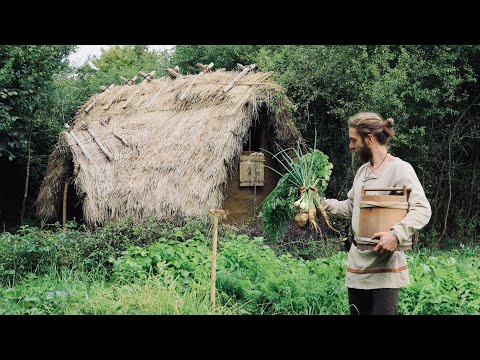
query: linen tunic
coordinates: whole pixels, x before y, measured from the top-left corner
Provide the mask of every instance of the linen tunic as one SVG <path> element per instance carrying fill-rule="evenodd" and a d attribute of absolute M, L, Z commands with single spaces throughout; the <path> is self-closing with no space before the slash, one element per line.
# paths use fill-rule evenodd
<path fill-rule="evenodd" d="M 333 216 L 344 218 L 351 218 L 354 237 L 356 239 L 359 226 L 360 198 L 362 184 L 369 188 L 400 187 L 406 186 L 412 189 L 409 197 L 407 214 L 404 219 L 392 227 L 399 241 L 399 246 L 412 244 L 412 237 L 414 233 L 424 227 L 429 221 L 431 217 L 431 208 L 421 184 L 412 166 L 398 157 L 394 157 L 389 163 L 381 175 L 377 176 L 368 170 L 368 162 L 361 166 L 356 173 L 352 187 L 348 193 L 347 200 L 341 201 L 334 199 L 325 199 L 322 204 L 327 212 Z M 397 288 L 410 285 L 409 272 L 406 257 L 404 251 L 395 251 L 391 254 L 379 254 L 371 250 L 360 250 L 352 243 L 347 260 L 346 286 L 350 288 L 363 289 L 390 288 Z M 368 192 L 373 195 L 388 195 L 390 192 Z"/>

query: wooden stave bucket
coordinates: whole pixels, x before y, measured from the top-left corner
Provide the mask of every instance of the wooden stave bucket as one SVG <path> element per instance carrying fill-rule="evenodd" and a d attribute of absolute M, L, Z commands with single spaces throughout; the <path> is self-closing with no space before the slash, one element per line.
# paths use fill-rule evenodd
<path fill-rule="evenodd" d="M 374 233 L 386 231 L 390 231 L 393 225 L 401 221 L 407 215 L 407 209 L 382 207 L 375 206 L 371 207 L 360 207 L 359 224 L 357 235 L 358 237 L 371 238 Z M 394 202 L 403 203 L 408 202 L 411 189 L 406 186 L 395 188 L 372 188 L 368 189 L 362 185 L 361 192 L 360 204 L 371 201 L 381 203 L 389 202 L 396 203 Z M 402 192 L 402 195 L 367 195 L 366 191 L 389 191 Z M 358 244 L 358 241 L 356 245 L 359 250 L 372 250 L 377 245 L 371 244 Z M 405 246 L 399 246 L 395 249 L 400 251 L 413 249 L 410 244 Z"/>

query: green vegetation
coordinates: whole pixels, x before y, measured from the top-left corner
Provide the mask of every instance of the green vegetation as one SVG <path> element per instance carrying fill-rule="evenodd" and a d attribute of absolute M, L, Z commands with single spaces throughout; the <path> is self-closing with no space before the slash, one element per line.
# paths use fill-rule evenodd
<path fill-rule="evenodd" d="M 314 208 L 319 205 L 314 200 L 314 195 L 313 191 L 308 189 L 310 185 L 316 186 L 319 196 L 323 197 L 327 187 L 333 165 L 328 160 L 328 156 L 315 148 L 304 154 L 298 145 L 298 149 L 294 149 L 295 157 L 299 161 L 295 161 L 286 153 L 288 149 L 281 149 L 273 158 L 280 158 L 280 162 L 285 168 L 286 172 L 282 177 L 273 191 L 264 199 L 262 210 L 262 222 L 266 233 L 271 240 L 275 242 L 286 233 L 288 221 L 292 219 L 297 211 L 302 205 L 300 201 L 304 201 L 302 209 L 307 215 L 305 223 L 309 220 L 308 213 L 312 207 Z M 304 195 L 299 200 L 299 191 L 301 187 L 307 189 Z M 314 218 L 316 218 L 316 211 L 314 211 Z"/>
<path fill-rule="evenodd" d="M 0 314 L 210 314 L 211 227 L 208 223 L 192 222 L 180 227 L 151 221 L 142 225 L 129 222 L 109 226 L 95 233 L 76 229 L 73 223 L 66 235 L 59 231 L 49 231 L 26 227 L 14 235 L 6 233 L 0 235 L 1 272 L 0 299 Z M 325 256 L 305 260 L 286 252 L 277 251 L 263 238 L 228 232 L 220 228 L 217 262 L 217 314 L 348 314 L 345 280 L 346 254 L 333 248 Z M 452 250 L 417 250 L 407 253 L 413 285 L 400 290 L 400 314 L 480 314 L 479 265 L 479 248 L 465 246 Z"/>

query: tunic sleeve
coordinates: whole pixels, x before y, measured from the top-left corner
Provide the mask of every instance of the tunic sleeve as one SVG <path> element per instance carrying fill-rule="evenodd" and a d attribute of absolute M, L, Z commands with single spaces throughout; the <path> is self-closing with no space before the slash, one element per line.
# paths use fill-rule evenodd
<path fill-rule="evenodd" d="M 431 217 L 431 207 L 429 202 L 426 197 L 424 190 L 412 166 L 408 163 L 404 162 L 405 165 L 397 172 L 399 178 L 395 187 L 401 187 L 405 186 L 412 188 L 408 202 L 408 211 L 406 217 L 392 227 L 392 229 L 397 237 L 400 245 L 411 239 L 414 233 L 427 225 Z"/>
<path fill-rule="evenodd" d="M 334 199 L 326 199 L 322 202 L 322 206 L 325 208 L 326 212 L 332 215 L 337 217 L 350 219 L 352 216 L 354 200 L 354 191 L 352 187 L 348 193 L 346 200 L 341 201 Z"/>

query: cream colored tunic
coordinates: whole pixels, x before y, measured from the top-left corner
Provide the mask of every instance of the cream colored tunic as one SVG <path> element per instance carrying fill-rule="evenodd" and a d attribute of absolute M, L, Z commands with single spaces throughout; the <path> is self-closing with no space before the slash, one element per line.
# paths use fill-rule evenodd
<path fill-rule="evenodd" d="M 359 224 L 360 200 L 361 186 L 380 188 L 387 187 L 402 187 L 406 185 L 412 188 L 408 203 L 408 213 L 402 221 L 392 226 L 399 241 L 399 245 L 411 244 L 413 234 L 425 226 L 431 218 L 431 207 L 426 197 L 422 186 L 412 166 L 398 157 L 394 157 L 379 177 L 368 172 L 369 176 L 365 179 L 368 163 L 361 166 L 357 172 L 351 189 L 348 193 L 347 200 L 341 201 L 334 199 L 325 199 L 322 204 L 327 212 L 333 216 L 351 219 L 353 232 L 356 239 Z M 392 254 L 385 254 L 381 255 L 371 250 L 360 250 L 352 243 L 347 260 L 346 286 L 350 288 L 363 289 L 390 288 L 397 288 L 410 285 L 409 272 L 406 257 L 403 251 L 396 251 Z M 388 194 L 388 192 L 372 192 L 371 194 Z"/>

